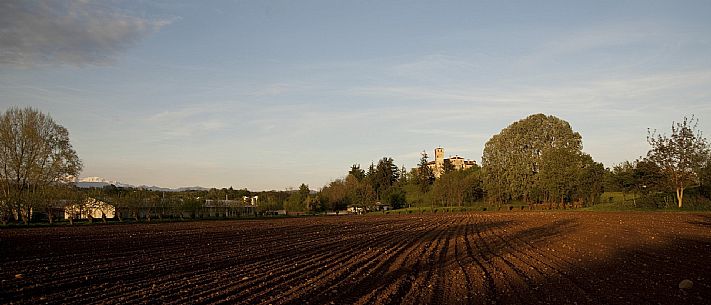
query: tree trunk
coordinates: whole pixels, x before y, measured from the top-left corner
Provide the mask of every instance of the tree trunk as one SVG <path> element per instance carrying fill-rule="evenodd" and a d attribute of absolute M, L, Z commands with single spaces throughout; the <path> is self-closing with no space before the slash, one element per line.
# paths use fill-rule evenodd
<path fill-rule="evenodd" d="M 683 197 L 684 189 L 683 187 L 677 187 L 676 192 L 678 204 L 679 209 L 680 208 L 682 208 Z"/>
<path fill-rule="evenodd" d="M 105 225 L 107 223 L 107 219 L 105 214 L 102 210 L 102 220 Z"/>
<path fill-rule="evenodd" d="M 50 210 L 47 215 L 48 215 L 48 220 L 50 225 L 54 224 L 53 223 L 54 218 L 52 213 Z"/>
<path fill-rule="evenodd" d="M 29 225 L 30 219 L 30 209 L 27 209 L 27 212 L 22 214 L 22 218 L 25 224 L 25 225 Z"/>

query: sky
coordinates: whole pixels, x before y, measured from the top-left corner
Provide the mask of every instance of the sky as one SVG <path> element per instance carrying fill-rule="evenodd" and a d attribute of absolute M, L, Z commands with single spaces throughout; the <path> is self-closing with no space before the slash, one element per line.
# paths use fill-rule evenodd
<path fill-rule="evenodd" d="M 699 120 L 699 129 L 706 135 L 711 134 L 711 1 L 255 1 L 39 1 L 7 0 L 0 3 L 0 112 L 12 106 L 38 108 L 69 130 L 71 142 L 85 165 L 81 177 L 98 176 L 135 185 L 229 187 L 262 190 L 296 188 L 304 182 L 314 190 L 346 174 L 352 163 L 366 167 L 384 157 L 392 157 L 399 166 L 415 167 L 423 150 L 432 156 L 435 146 L 445 147 L 445 156 L 458 155 L 480 162 L 485 141 L 513 122 L 539 112 L 565 119 L 583 138 L 583 150 L 607 167 L 645 155 L 649 148 L 646 139 L 648 129 L 669 133 L 672 122 L 694 114 Z"/>

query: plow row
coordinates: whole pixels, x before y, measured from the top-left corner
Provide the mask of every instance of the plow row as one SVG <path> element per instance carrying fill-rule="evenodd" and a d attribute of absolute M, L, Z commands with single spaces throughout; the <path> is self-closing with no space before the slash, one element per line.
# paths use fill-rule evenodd
<path fill-rule="evenodd" d="M 141 304 L 145 303 L 192 304 L 520 304 L 576 303 L 581 304 L 619 303 L 711 303 L 711 217 L 703 214 L 647 213 L 520 212 L 516 213 L 457 213 L 447 214 L 321 217 L 246 221 L 220 221 L 0 230 L 0 303 L 96 304 L 101 303 Z M 678 283 L 686 278 L 694 282 L 692 289 L 679 289 Z"/>

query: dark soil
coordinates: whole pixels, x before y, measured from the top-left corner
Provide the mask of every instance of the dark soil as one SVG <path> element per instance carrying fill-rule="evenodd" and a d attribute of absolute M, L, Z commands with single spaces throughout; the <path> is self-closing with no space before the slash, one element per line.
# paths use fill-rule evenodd
<path fill-rule="evenodd" d="M 505 213 L 467 213 L 416 215 L 350 216 L 244 221 L 223 221 L 70 227 L 58 227 L 0 230 L 0 304 L 48 303 L 61 304 L 122 303 L 361 304 L 710 304 L 711 297 L 711 216 L 707 214 L 663 213 L 509 212 Z M 686 278 L 694 283 L 691 289 L 679 289 L 679 283 Z"/>

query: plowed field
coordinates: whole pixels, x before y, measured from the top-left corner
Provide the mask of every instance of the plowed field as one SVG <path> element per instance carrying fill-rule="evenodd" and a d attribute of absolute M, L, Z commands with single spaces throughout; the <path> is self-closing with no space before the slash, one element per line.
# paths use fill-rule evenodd
<path fill-rule="evenodd" d="M 41 228 L 0 230 L 0 303 L 49 303 L 58 304 L 127 303 L 350 304 L 525 304 L 544 303 L 567 304 L 707 304 L 711 303 L 711 214 L 658 213 L 526 212 L 508 213 L 473 213 L 322 217 L 247 221 L 216 221 L 121 225 Z M 692 289 L 679 289 L 679 283 L 686 279 L 693 281 Z"/>

